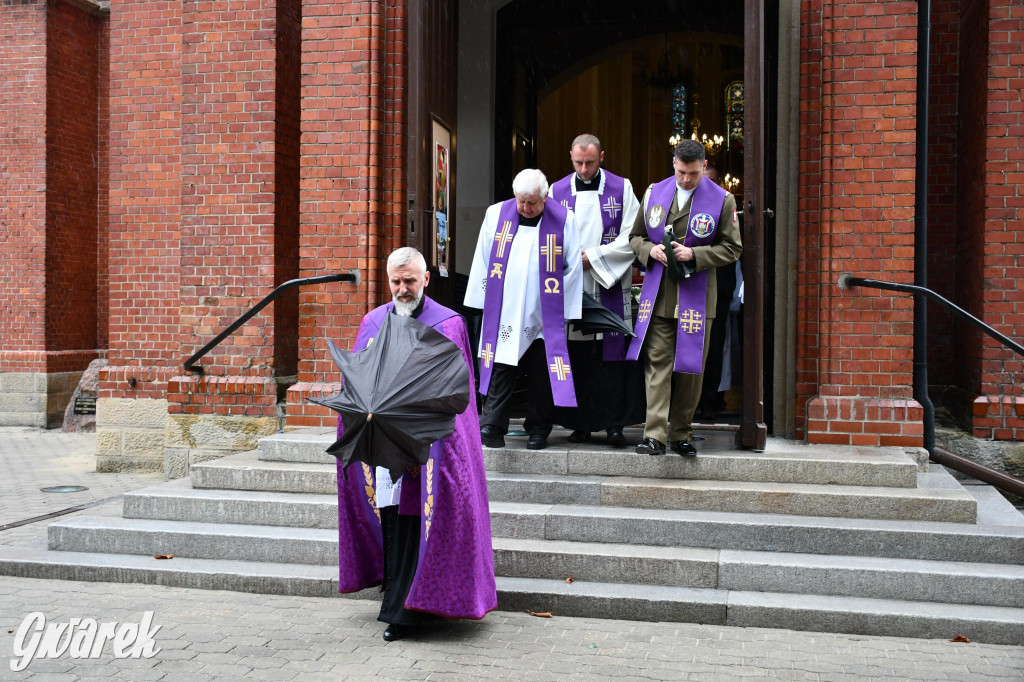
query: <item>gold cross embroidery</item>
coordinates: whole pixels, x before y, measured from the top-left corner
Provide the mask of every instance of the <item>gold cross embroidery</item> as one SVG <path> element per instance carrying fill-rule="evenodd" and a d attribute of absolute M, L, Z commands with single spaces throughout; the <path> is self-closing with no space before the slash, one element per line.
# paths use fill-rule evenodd
<path fill-rule="evenodd" d="M 559 381 L 565 381 L 568 374 L 571 374 L 571 369 L 561 356 L 555 356 L 555 362 L 550 365 L 550 371 L 556 375 Z"/>
<path fill-rule="evenodd" d="M 554 272 L 556 269 L 556 257 L 563 252 L 562 247 L 557 246 L 556 235 L 551 234 L 547 235 L 546 245 L 540 249 L 542 255 L 546 256 L 546 268 L 548 272 Z"/>
<path fill-rule="evenodd" d="M 640 305 L 638 314 L 638 318 L 640 322 L 644 322 L 650 317 L 652 308 L 653 307 L 651 301 L 647 300 L 643 300 Z"/>
<path fill-rule="evenodd" d="M 681 313 L 679 319 L 679 326 L 680 330 L 688 334 L 697 333 L 701 331 L 703 327 L 702 316 L 699 312 L 693 309 L 688 309 Z"/>
<path fill-rule="evenodd" d="M 489 368 L 494 356 L 491 343 L 487 343 L 481 353 L 481 357 L 484 362 L 484 366 Z"/>
<path fill-rule="evenodd" d="M 511 221 L 506 220 L 503 224 L 500 233 L 496 234 L 494 240 L 498 243 L 497 256 L 499 258 L 504 258 L 505 247 L 513 240 L 514 236 L 510 234 L 511 228 Z"/>

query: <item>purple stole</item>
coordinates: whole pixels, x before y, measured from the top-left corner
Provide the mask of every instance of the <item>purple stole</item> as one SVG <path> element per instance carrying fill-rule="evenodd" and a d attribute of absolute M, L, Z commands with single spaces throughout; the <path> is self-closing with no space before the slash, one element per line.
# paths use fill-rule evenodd
<path fill-rule="evenodd" d="M 679 281 L 678 288 L 678 325 L 676 340 L 674 372 L 700 374 L 703 370 L 703 351 L 706 316 L 707 271 L 705 269 Z M 683 245 L 690 247 L 708 245 L 714 240 L 726 194 L 726 190 L 703 178 L 692 194 L 689 218 Z M 664 272 L 664 266 L 655 260 L 648 267 L 641 292 L 635 336 L 630 345 L 627 358 L 637 361 L 645 337 Z M 650 242 L 657 244 L 662 242 L 667 218 L 672 204 L 676 199 L 676 179 L 672 176 L 654 185 L 650 193 L 646 217 Z"/>
<path fill-rule="evenodd" d="M 564 317 L 563 248 L 563 231 L 568 211 L 556 202 L 546 203 L 539 226 L 539 276 L 541 284 L 541 307 L 545 347 L 553 400 L 556 406 L 577 407 L 568 353 Z M 479 356 L 481 360 L 479 392 L 486 395 L 493 368 L 503 298 L 504 280 L 512 244 L 518 230 L 520 216 L 517 210 L 515 198 L 502 203 L 489 261 Z"/>
<path fill-rule="evenodd" d="M 392 301 L 369 312 L 366 317 L 366 322 L 361 328 L 357 337 L 352 352 L 356 352 L 365 349 L 372 341 L 383 324 L 386 315 L 391 313 L 394 308 L 394 302 Z M 424 303 L 420 314 L 416 319 L 426 325 L 434 328 L 440 332 L 440 324 L 445 320 L 458 314 L 453 311 L 437 304 L 424 294 Z"/>
<path fill-rule="evenodd" d="M 604 179 L 604 192 L 599 195 L 600 199 L 608 198 L 601 202 L 602 209 L 603 236 L 600 245 L 605 245 L 615 240 L 621 228 L 624 190 L 624 179 L 601 168 Z M 572 191 L 574 179 L 577 174 L 573 173 L 553 183 L 551 196 L 563 206 L 575 211 L 576 196 Z M 625 336 L 620 333 L 604 332 L 603 359 L 607 361 L 625 361 Z M 621 286 L 608 289 L 600 287 L 600 300 L 603 305 L 624 320 L 625 318 Z"/>

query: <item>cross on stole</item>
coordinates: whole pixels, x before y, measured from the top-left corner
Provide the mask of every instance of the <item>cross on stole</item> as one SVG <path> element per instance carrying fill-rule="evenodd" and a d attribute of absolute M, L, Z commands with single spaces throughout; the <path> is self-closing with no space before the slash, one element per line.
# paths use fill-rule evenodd
<path fill-rule="evenodd" d="M 555 234 L 547 235 L 546 245 L 540 249 L 542 255 L 546 256 L 547 272 L 553 272 L 556 270 L 556 257 L 563 253 L 562 247 L 557 246 Z"/>
<path fill-rule="evenodd" d="M 498 244 L 497 257 L 502 258 L 504 257 L 504 251 L 507 244 L 513 240 L 514 236 L 510 234 L 511 230 L 511 221 L 506 220 L 503 224 L 500 232 L 496 234 L 494 239 Z"/>
<path fill-rule="evenodd" d="M 646 321 L 650 317 L 652 308 L 653 307 L 651 301 L 645 300 L 641 302 L 638 313 L 638 318 L 640 322 Z"/>
<path fill-rule="evenodd" d="M 569 365 L 567 365 L 561 356 L 555 356 L 555 361 L 549 366 L 552 373 L 556 374 L 559 381 L 565 381 L 567 375 L 571 374 L 571 369 Z"/>
<path fill-rule="evenodd" d="M 699 312 L 693 309 L 689 309 L 681 312 L 679 319 L 679 326 L 680 330 L 686 333 L 696 333 L 701 331 L 703 327 L 702 316 Z"/>
<path fill-rule="evenodd" d="M 491 343 L 486 343 L 483 351 L 481 351 L 481 358 L 483 359 L 485 367 L 489 367 L 494 357 L 494 354 L 491 349 L 492 345 Z"/>
<path fill-rule="evenodd" d="M 604 211 L 608 213 L 609 216 L 613 221 L 621 211 L 621 204 L 618 203 L 615 197 L 609 197 L 608 199 L 602 207 Z"/>

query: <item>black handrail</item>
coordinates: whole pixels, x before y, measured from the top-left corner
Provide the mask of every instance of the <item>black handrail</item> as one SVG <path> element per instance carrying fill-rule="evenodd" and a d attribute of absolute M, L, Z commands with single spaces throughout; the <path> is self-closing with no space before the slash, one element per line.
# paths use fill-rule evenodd
<path fill-rule="evenodd" d="M 996 330 L 978 318 L 969 313 L 932 290 L 914 285 L 894 283 L 859 277 L 844 273 L 839 276 L 838 285 L 845 290 L 856 286 L 918 294 L 922 294 L 959 317 L 964 319 L 1004 345 L 1019 354 L 1024 356 L 1024 347 Z"/>
<path fill-rule="evenodd" d="M 294 279 L 281 284 L 248 311 L 236 320 L 202 348 L 185 361 L 183 369 L 187 372 L 194 372 L 201 375 L 205 372 L 202 367 L 192 365 L 271 302 L 281 293 L 288 289 L 301 286 L 333 282 L 349 282 L 358 283 L 358 275 L 353 272 L 315 277 Z"/>
<path fill-rule="evenodd" d="M 888 282 L 855 276 L 848 273 L 839 275 L 838 286 L 848 290 L 856 286 L 923 295 L 935 302 L 954 315 L 970 323 L 1018 354 L 1024 356 L 1024 347 L 932 290 L 920 286 Z M 925 433 L 925 442 L 933 444 L 928 450 L 931 459 L 942 465 L 956 470 L 1015 495 L 1024 496 L 1024 481 L 1009 474 L 981 464 L 934 445 L 934 422 L 926 420 L 924 427 L 930 434 Z"/>

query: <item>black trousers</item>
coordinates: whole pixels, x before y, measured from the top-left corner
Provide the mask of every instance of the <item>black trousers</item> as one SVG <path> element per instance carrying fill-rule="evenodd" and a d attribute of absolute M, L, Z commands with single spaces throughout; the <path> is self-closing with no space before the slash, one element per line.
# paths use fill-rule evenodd
<path fill-rule="evenodd" d="M 380 508 L 383 537 L 383 596 L 378 620 L 391 624 L 406 625 L 415 625 L 436 617 L 431 615 L 406 609 L 404 605 L 416 573 L 418 562 L 420 535 L 420 516 L 398 515 L 398 505 Z"/>
<path fill-rule="evenodd" d="M 537 339 L 530 345 L 517 366 L 495 363 L 487 393 L 482 407 L 480 419 L 481 426 L 487 425 L 495 427 L 503 434 L 507 433 L 509 420 L 509 408 L 518 373 L 522 371 L 526 374 L 528 389 L 528 405 L 527 416 L 524 422 L 524 429 L 530 435 L 548 436 L 552 429 L 554 407 L 547 367 L 546 353 L 543 339 Z"/>

